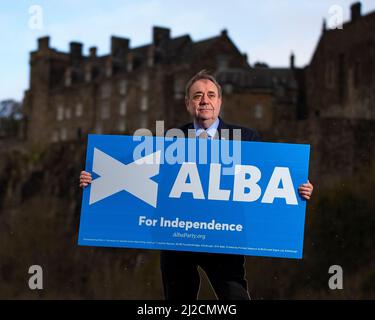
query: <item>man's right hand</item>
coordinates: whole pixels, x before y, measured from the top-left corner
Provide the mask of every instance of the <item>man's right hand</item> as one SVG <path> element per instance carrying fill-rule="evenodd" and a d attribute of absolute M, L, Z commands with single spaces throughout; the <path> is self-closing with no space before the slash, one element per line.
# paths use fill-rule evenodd
<path fill-rule="evenodd" d="M 85 171 L 81 171 L 79 179 L 79 186 L 82 188 L 87 187 L 88 184 L 92 182 L 92 178 L 90 173 Z"/>

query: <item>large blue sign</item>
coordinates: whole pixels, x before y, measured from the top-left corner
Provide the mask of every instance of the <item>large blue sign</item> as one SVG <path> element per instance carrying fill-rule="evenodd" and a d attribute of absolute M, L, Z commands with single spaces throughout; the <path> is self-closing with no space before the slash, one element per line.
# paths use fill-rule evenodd
<path fill-rule="evenodd" d="M 247 142 L 220 140 L 102 135 L 89 135 L 85 170 L 92 173 L 93 181 L 83 192 L 79 237 L 78 244 L 90 246 L 121 247 L 206 252 L 292 258 L 302 258 L 306 201 L 299 196 L 298 187 L 307 181 L 310 145 L 275 143 Z"/>

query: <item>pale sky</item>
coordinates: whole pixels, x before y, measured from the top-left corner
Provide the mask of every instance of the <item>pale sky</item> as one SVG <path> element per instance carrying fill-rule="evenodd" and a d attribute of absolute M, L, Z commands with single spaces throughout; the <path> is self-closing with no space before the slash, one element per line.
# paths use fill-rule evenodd
<path fill-rule="evenodd" d="M 290 54 L 294 51 L 297 67 L 308 65 L 321 33 L 323 18 L 327 19 L 328 27 L 339 16 L 337 6 L 342 9 L 344 22 L 350 20 L 350 6 L 353 0 L 238 0 L 192 0 L 188 1 L 174 0 L 67 0 L 63 1 L 51 0 L 2 0 L 0 4 L 0 55 L 0 101 L 11 98 L 20 101 L 28 87 L 29 75 L 29 53 L 37 48 L 37 38 L 48 35 L 53 48 L 67 52 L 71 41 L 83 42 L 85 55 L 91 46 L 97 46 L 99 56 L 109 53 L 111 35 L 129 38 L 131 47 L 147 44 L 152 41 L 152 27 L 156 25 L 170 28 L 172 37 L 188 34 L 196 41 L 216 36 L 224 29 L 228 29 L 228 35 L 242 53 L 247 53 L 250 65 L 258 61 L 267 63 L 272 67 L 288 67 Z M 375 10 L 375 0 L 362 0 L 362 14 L 366 14 Z M 32 9 L 35 4 L 41 8 L 41 20 L 35 20 L 37 12 Z"/>

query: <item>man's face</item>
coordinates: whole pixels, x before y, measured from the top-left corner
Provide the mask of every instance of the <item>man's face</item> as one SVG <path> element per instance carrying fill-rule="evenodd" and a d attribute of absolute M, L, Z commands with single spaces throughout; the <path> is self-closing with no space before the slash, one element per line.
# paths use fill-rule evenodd
<path fill-rule="evenodd" d="M 209 80 L 203 79 L 195 82 L 191 87 L 189 93 L 189 97 L 185 101 L 188 112 L 199 121 L 214 121 L 218 118 L 222 101 L 221 102 L 221 97 L 219 97 L 218 89 L 214 83 Z"/>

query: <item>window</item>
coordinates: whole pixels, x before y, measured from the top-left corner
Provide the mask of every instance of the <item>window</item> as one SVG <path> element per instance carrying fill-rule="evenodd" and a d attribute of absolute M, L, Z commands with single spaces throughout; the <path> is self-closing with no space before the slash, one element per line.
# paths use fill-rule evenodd
<path fill-rule="evenodd" d="M 66 141 L 67 139 L 67 132 L 66 128 L 61 128 L 60 131 L 60 140 L 62 141 Z"/>
<path fill-rule="evenodd" d="M 76 104 L 75 112 L 76 116 L 77 117 L 81 117 L 83 113 L 83 107 L 82 102 L 81 104 L 80 102 Z"/>
<path fill-rule="evenodd" d="M 183 99 L 184 97 L 184 87 L 185 83 L 183 79 L 176 79 L 174 82 L 174 95 L 175 99 Z"/>
<path fill-rule="evenodd" d="M 148 67 L 153 67 L 154 63 L 154 56 L 150 54 L 149 55 L 147 59 L 147 63 Z"/>
<path fill-rule="evenodd" d="M 119 108 L 119 113 L 121 116 L 125 116 L 126 115 L 127 107 L 126 100 L 124 99 L 122 100 L 121 100 Z"/>
<path fill-rule="evenodd" d="M 62 121 L 64 118 L 64 109 L 63 105 L 59 105 L 57 108 L 57 121 Z"/>
<path fill-rule="evenodd" d="M 121 132 L 125 132 L 126 128 L 126 124 L 125 120 L 120 120 L 118 123 L 118 131 Z"/>
<path fill-rule="evenodd" d="M 127 63 L 126 68 L 127 72 L 129 72 L 133 71 L 133 55 L 132 53 L 128 53 L 127 56 Z"/>
<path fill-rule="evenodd" d="M 71 117 L 71 109 L 69 108 L 68 107 L 65 111 L 65 117 L 66 119 L 70 119 Z"/>
<path fill-rule="evenodd" d="M 343 102 L 346 96 L 346 66 L 345 55 L 341 53 L 340 53 L 338 57 L 338 76 L 337 80 L 338 84 L 338 96 L 340 103 L 344 103 Z"/>
<path fill-rule="evenodd" d="M 111 60 L 107 60 L 105 66 L 105 74 L 107 77 L 111 77 L 112 76 L 112 72 L 113 68 L 112 62 Z"/>
<path fill-rule="evenodd" d="M 72 70 L 68 69 L 65 74 L 65 86 L 67 86 L 67 87 L 71 85 L 72 81 L 72 76 L 71 71 Z"/>
<path fill-rule="evenodd" d="M 85 69 L 85 80 L 86 82 L 90 82 L 92 80 L 92 76 L 91 67 L 90 65 L 87 65 Z"/>
<path fill-rule="evenodd" d="M 111 88 L 110 83 L 106 83 L 101 86 L 101 98 L 106 99 L 104 98 L 109 98 L 111 95 Z"/>
<path fill-rule="evenodd" d="M 225 94 L 232 94 L 233 92 L 233 85 L 231 84 L 226 84 L 223 86 L 223 90 Z"/>
<path fill-rule="evenodd" d="M 133 62 L 130 58 L 130 60 L 128 60 L 127 65 L 127 71 L 130 72 L 133 70 Z"/>
<path fill-rule="evenodd" d="M 147 59 L 147 65 L 148 67 L 152 67 L 154 66 L 155 58 L 155 50 L 153 46 L 150 46 L 148 50 Z"/>
<path fill-rule="evenodd" d="M 148 98 L 145 94 L 143 97 L 142 95 L 141 102 L 141 111 L 147 111 L 148 109 Z"/>
<path fill-rule="evenodd" d="M 102 102 L 101 107 L 101 119 L 108 119 L 110 116 L 110 106 L 109 102 L 105 101 L 106 102 Z"/>
<path fill-rule="evenodd" d="M 59 133 L 56 129 L 53 133 L 52 138 L 51 137 L 52 142 L 58 142 L 59 138 Z"/>
<path fill-rule="evenodd" d="M 256 119 L 261 119 L 263 116 L 263 106 L 259 104 L 258 103 L 255 107 L 254 111 L 254 115 Z"/>
<path fill-rule="evenodd" d="M 141 89 L 145 91 L 148 90 L 149 86 L 148 76 L 147 75 L 143 75 L 141 79 Z"/>
<path fill-rule="evenodd" d="M 219 70 L 222 70 L 227 68 L 228 66 L 228 57 L 224 55 L 220 55 L 217 59 L 217 65 Z"/>
<path fill-rule="evenodd" d="M 107 66 L 106 69 L 106 75 L 107 77 L 111 77 L 112 73 L 112 66 Z"/>
<path fill-rule="evenodd" d="M 102 127 L 101 123 L 97 123 L 95 127 L 95 132 L 98 134 L 102 134 Z"/>
<path fill-rule="evenodd" d="M 141 114 L 140 119 L 140 128 L 147 128 L 148 122 L 147 114 Z"/>
<path fill-rule="evenodd" d="M 119 83 L 119 92 L 121 95 L 125 95 L 127 92 L 127 81 L 125 80 L 121 80 Z"/>

